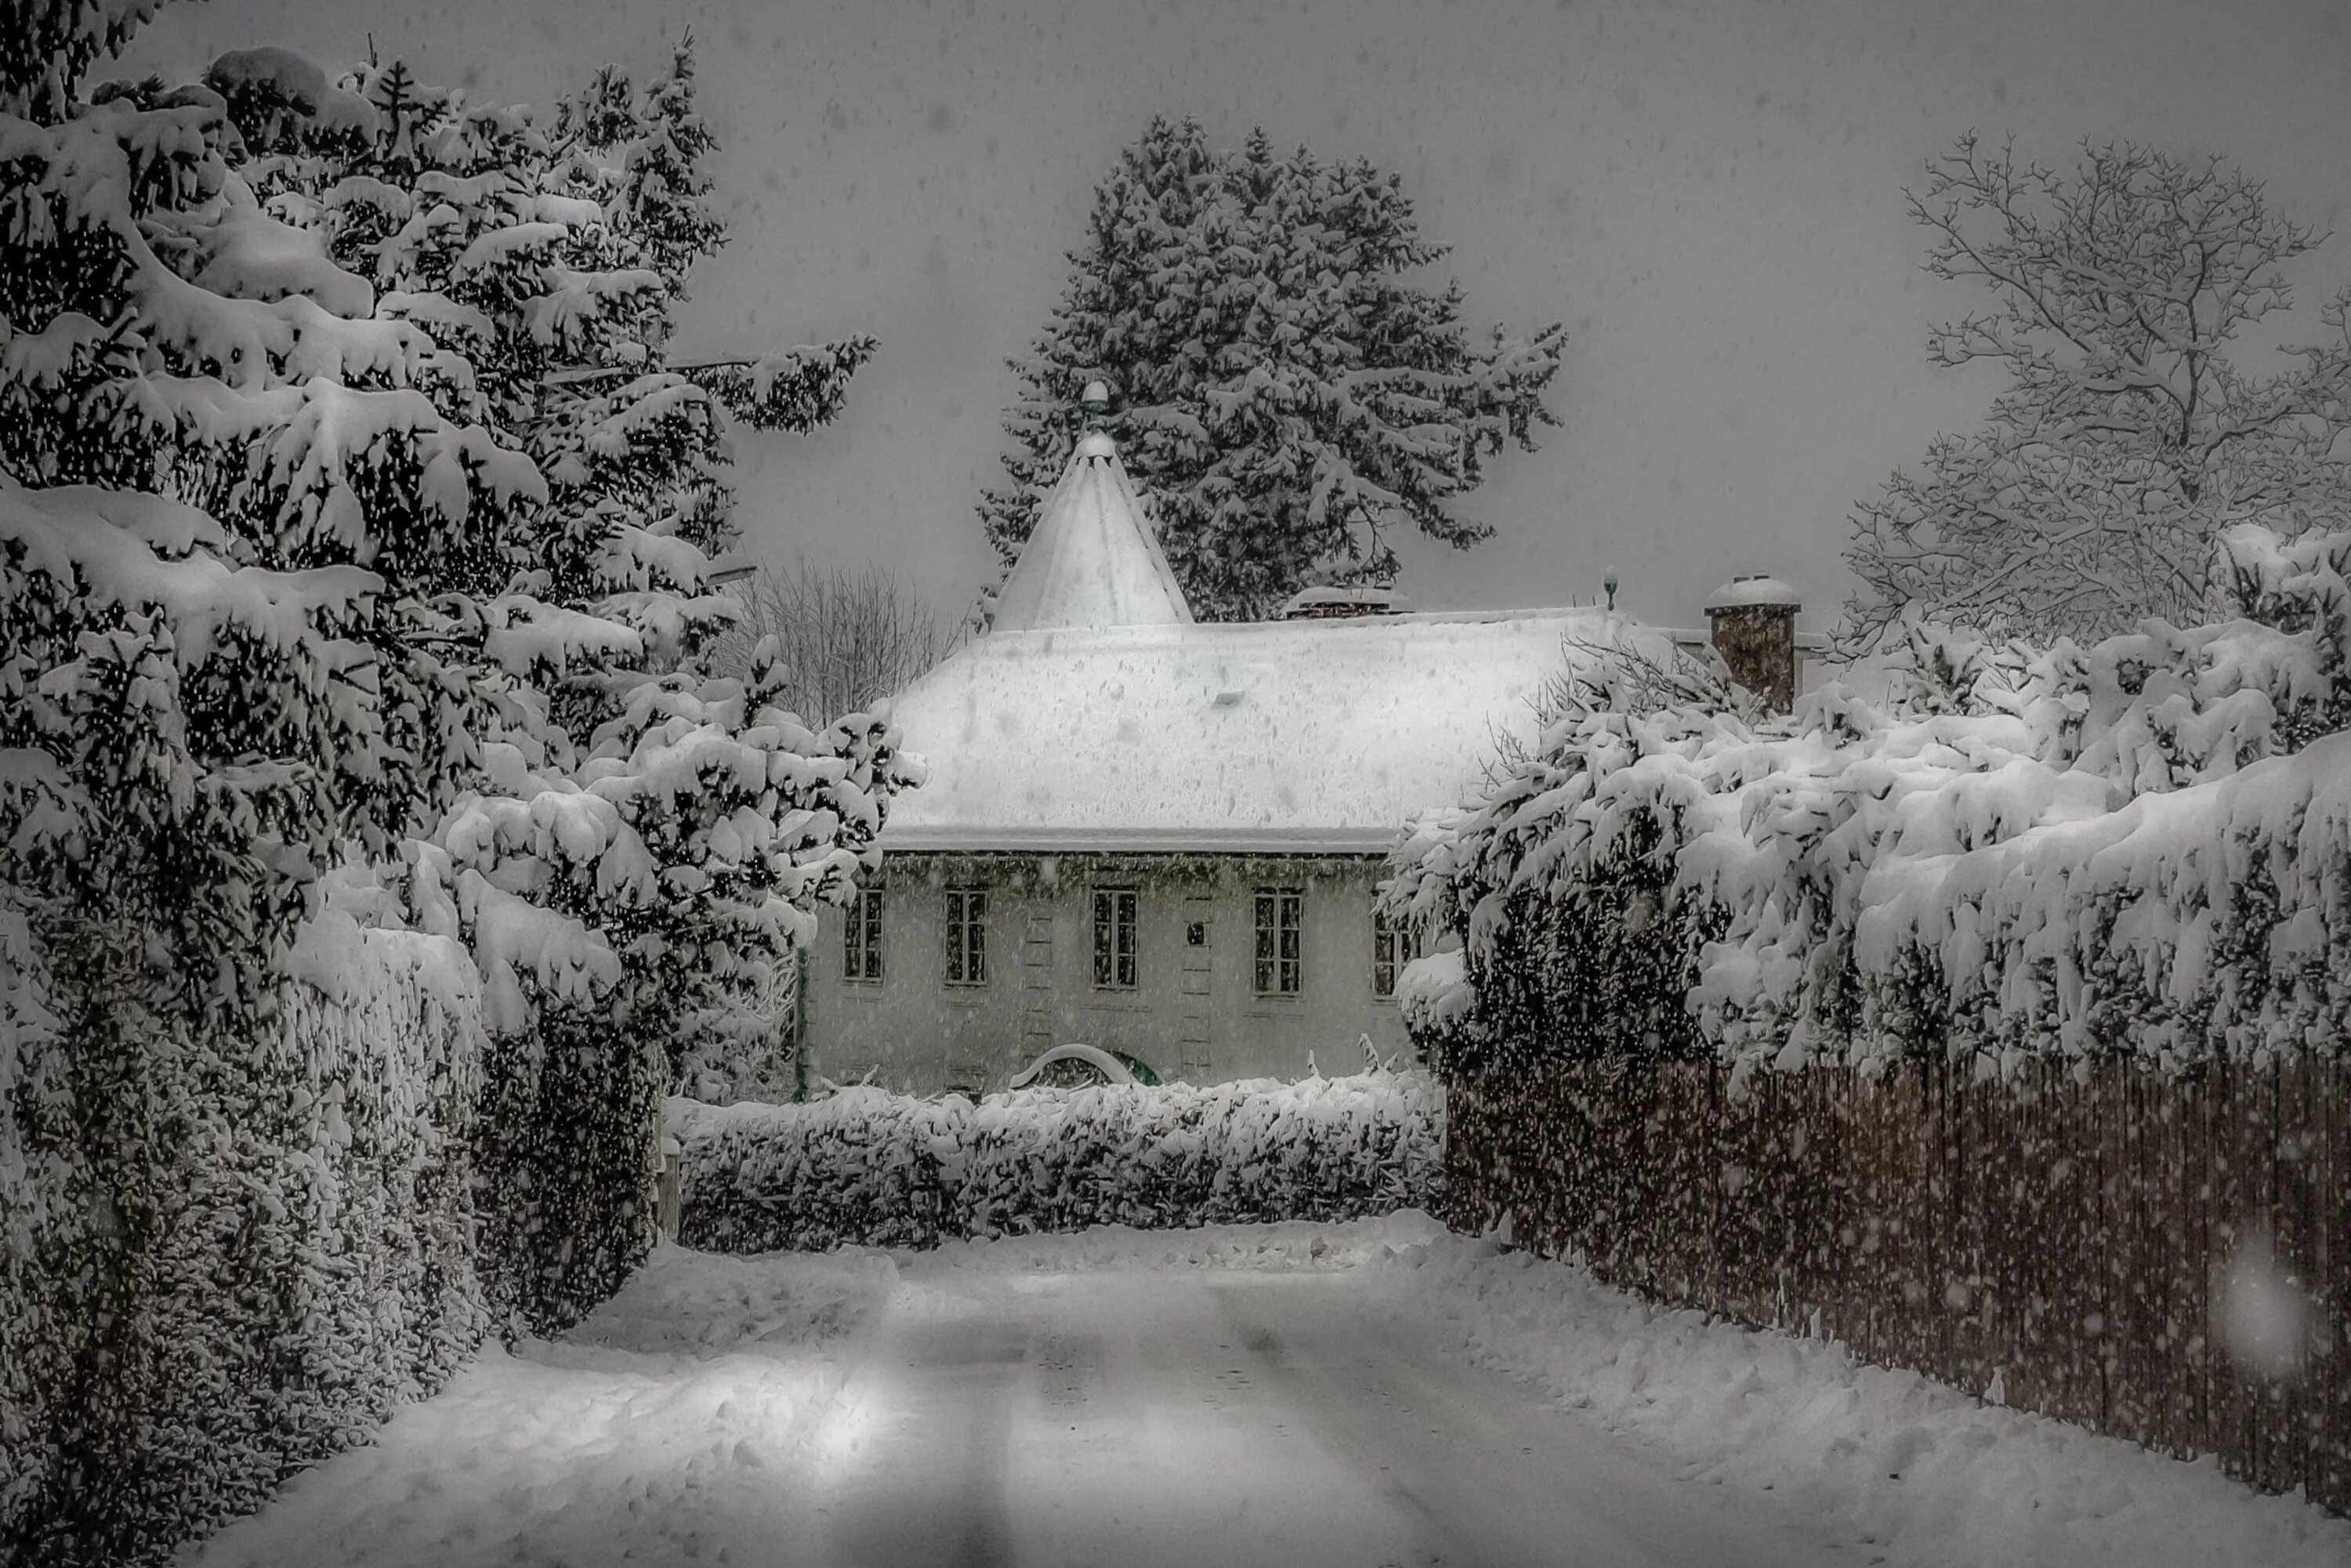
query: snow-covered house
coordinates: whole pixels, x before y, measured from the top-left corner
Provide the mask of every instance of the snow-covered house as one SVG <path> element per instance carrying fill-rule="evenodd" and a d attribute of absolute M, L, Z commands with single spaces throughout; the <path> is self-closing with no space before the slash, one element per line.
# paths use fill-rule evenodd
<path fill-rule="evenodd" d="M 883 837 L 883 872 L 846 912 L 831 911 L 809 975 L 805 1038 L 817 1071 L 918 1091 L 995 1087 L 1054 1044 L 1083 1042 L 1138 1057 L 1161 1075 L 1200 1082 L 1361 1066 L 1359 1036 L 1388 1053 L 1406 1045 L 1392 996 L 1408 939 L 1375 923 L 1372 897 L 1399 830 L 1421 811 L 1463 800 L 1504 735 L 1532 740 L 1536 702 L 1571 641 L 1604 641 L 1625 623 L 1598 609 L 1411 614 L 1383 596 L 1310 592 L 1283 621 L 1195 623 L 1107 434 L 1084 438 L 998 597 L 993 626 L 903 693 L 894 708 L 906 747 L 929 763 L 927 784 L 895 800 Z"/>

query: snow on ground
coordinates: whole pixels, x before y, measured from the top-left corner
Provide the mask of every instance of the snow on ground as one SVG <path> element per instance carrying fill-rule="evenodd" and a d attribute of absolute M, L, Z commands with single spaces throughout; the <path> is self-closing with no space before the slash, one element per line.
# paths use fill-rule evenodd
<path fill-rule="evenodd" d="M 1886 1563 L 1927 1567 L 1985 1564 L 2249 1565 L 2339 1568 L 2351 1562 L 2351 1525 L 2295 1499 L 2263 1497 L 2222 1476 L 2213 1461 L 2179 1462 L 2068 1424 L 1985 1404 L 1918 1375 L 1857 1363 L 1839 1343 L 1741 1326 L 1658 1305 L 1602 1283 L 1581 1267 L 1502 1249 L 1494 1242 L 1448 1235 L 1382 1253 L 1364 1274 L 1369 1293 L 1466 1344 L 1477 1361 L 1539 1385 L 1609 1428 L 1676 1458 L 1687 1479 L 1783 1500 Z"/>
<path fill-rule="evenodd" d="M 371 1446 L 349 1451 L 298 1477 L 264 1511 L 228 1527 L 193 1556 L 203 1568 L 590 1568 L 610 1563 L 766 1563 L 805 1526 L 809 1449 L 894 1285 L 891 1260 L 874 1252 L 738 1259 L 664 1247 L 619 1294 L 559 1342 L 526 1342 L 511 1355 L 493 1347 L 435 1397 L 399 1411 Z"/>
<path fill-rule="evenodd" d="M 357 1568 L 600 1568 L 606 1563 L 1559 1563 L 1688 1568 L 1703 1563 L 2073 1564 L 2333 1564 L 2351 1563 L 2351 1524 L 2111 1439 L 1978 1402 L 1912 1375 L 1858 1365 L 1834 1344 L 1705 1321 L 1601 1285 L 1579 1269 L 1447 1234 L 1416 1212 L 1375 1221 L 1085 1233 L 954 1244 L 928 1252 L 723 1257 L 664 1248 L 617 1298 L 561 1340 L 487 1354 L 437 1397 L 402 1410 L 375 1440 L 299 1476 L 273 1505 L 186 1555 L 194 1568 L 346 1563 Z"/>

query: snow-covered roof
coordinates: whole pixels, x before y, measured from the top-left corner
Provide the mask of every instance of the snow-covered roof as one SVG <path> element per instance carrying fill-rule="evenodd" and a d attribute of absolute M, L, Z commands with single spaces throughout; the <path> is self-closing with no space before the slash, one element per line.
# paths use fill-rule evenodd
<path fill-rule="evenodd" d="M 1659 628 L 1653 629 L 1685 648 L 1703 648 L 1711 646 L 1714 633 L 1708 628 Z M 1808 653 L 1823 653 L 1834 647 L 1834 639 L 1829 633 L 1800 629 L 1793 633 L 1794 645 L 1801 651 Z"/>
<path fill-rule="evenodd" d="M 929 762 L 928 781 L 894 800 L 881 841 L 885 850 L 1153 850 L 1368 853 L 1384 852 L 1413 816 L 1465 800 L 1503 733 L 1533 740 L 1536 697 L 1570 656 L 1565 643 L 1647 634 L 1600 610 L 1545 610 L 988 633 L 961 649 L 901 695 L 893 708 L 907 749 Z"/>
<path fill-rule="evenodd" d="M 1801 596 L 1793 586 L 1782 580 L 1766 575 L 1740 575 L 1720 586 L 1707 599 L 1704 608 L 1710 612 L 1719 610 L 1766 606 L 1801 610 Z"/>
<path fill-rule="evenodd" d="M 998 596 L 992 625 L 998 631 L 1189 623 L 1193 618 L 1110 438 L 1099 431 L 1083 436 Z"/>

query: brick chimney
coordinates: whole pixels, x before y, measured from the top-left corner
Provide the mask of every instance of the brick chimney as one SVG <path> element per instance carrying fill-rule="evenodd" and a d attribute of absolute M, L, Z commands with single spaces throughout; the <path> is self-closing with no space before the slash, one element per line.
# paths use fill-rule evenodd
<path fill-rule="evenodd" d="M 1799 675 L 1794 622 L 1802 607 L 1795 589 L 1782 580 L 1762 574 L 1743 574 L 1719 588 L 1707 601 L 1712 643 L 1724 661 L 1733 679 L 1757 695 L 1772 711 L 1784 713 L 1792 706 Z"/>

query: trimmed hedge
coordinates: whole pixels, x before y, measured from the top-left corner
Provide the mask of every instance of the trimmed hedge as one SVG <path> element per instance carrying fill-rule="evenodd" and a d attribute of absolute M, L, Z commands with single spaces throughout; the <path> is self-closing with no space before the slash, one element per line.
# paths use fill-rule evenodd
<path fill-rule="evenodd" d="M 681 1098 L 669 1101 L 669 1126 L 683 1146 L 681 1240 L 688 1246 L 733 1252 L 824 1249 L 843 1244 L 925 1247 L 950 1239 L 1073 1229 L 1108 1222 L 1152 1228 L 1292 1219 L 1328 1220 L 1437 1206 L 1441 1193 L 1443 1092 L 1423 1072 L 1378 1072 L 1346 1078 L 1025 1091 L 972 1102 L 957 1095 L 922 1100 L 861 1086 L 809 1104 L 709 1106 Z"/>
<path fill-rule="evenodd" d="M 150 1562 L 266 1500 L 289 1474 L 360 1439 L 399 1403 L 431 1393 L 494 1333 L 561 1327 L 605 1296 L 650 1248 L 658 1080 L 644 1053 L 588 1048 L 556 1031 L 504 1040 L 485 1034 L 475 966 L 449 939 L 351 928 L 333 952 L 302 954 L 263 1022 L 193 1028 L 152 996 L 159 983 L 134 945 L 99 930 L 33 933 L 22 917 L 0 909 L 0 1562 L 68 1564 Z"/>
<path fill-rule="evenodd" d="M 359 949 L 341 998 L 291 982 L 260 1030 L 195 1030 L 141 1004 L 141 966 L 85 932 L 69 983 L 46 972 L 19 925 L 0 937 L 0 1559 L 59 1563 L 147 1560 L 220 1519 L 259 1504 L 288 1471 L 349 1444 L 399 1400 L 436 1385 L 476 1347 L 490 1326 L 490 1294 L 475 1258 L 477 1218 L 471 1161 L 485 1041 L 465 973 L 427 938 L 374 934 Z"/>
<path fill-rule="evenodd" d="M 1882 705 L 1831 682 L 1776 720 L 1652 698 L 1635 649 L 1573 666 L 1539 747 L 1504 763 L 1473 810 L 1426 820 L 1398 858 L 1389 912 L 1458 936 L 1462 958 L 1424 966 L 1400 985 L 1416 1040 L 1441 1066 L 1534 1068 L 1560 1060 L 1720 1061 L 1742 1073 L 1928 1060 L 2009 1077 L 2039 1061 L 2130 1061 L 2184 1076 L 2305 1055 L 2341 1060 L 2351 1039 L 2351 529 L 2285 539 L 2241 528 L 2226 540 L 2237 618 L 2181 629 L 2153 622 L 2091 646 L 1996 647 L 1918 625 Z"/>

